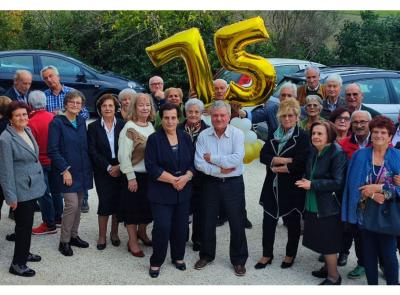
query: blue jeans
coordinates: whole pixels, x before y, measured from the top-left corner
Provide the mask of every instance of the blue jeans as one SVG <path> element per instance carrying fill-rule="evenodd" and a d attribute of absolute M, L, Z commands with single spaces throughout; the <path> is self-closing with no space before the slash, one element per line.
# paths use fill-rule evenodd
<path fill-rule="evenodd" d="M 49 180 L 49 176 L 51 168 L 50 166 L 42 166 L 44 174 L 44 178 L 46 185 L 46 189 L 45 193 L 42 197 L 38 199 L 42 215 L 42 219 L 44 223 L 46 223 L 48 227 L 55 227 L 55 220 L 61 220 L 62 215 L 63 211 L 63 203 L 61 194 L 51 194 L 50 191 Z"/>
<path fill-rule="evenodd" d="M 398 277 L 399 272 L 398 269 L 398 262 L 396 254 L 397 244 L 396 236 L 392 236 L 384 234 L 381 234 L 362 229 L 362 239 L 364 263 L 367 279 L 369 285 L 378 285 L 378 256 L 382 259 L 385 277 L 387 285 L 398 285 L 399 282 Z"/>

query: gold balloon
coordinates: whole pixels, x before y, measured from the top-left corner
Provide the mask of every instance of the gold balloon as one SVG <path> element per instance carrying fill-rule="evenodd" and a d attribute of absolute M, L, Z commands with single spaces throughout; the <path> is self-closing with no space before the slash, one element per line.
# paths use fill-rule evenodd
<path fill-rule="evenodd" d="M 254 144 L 245 143 L 245 155 L 243 161 L 243 163 L 247 164 L 251 162 L 258 157 L 259 153 L 257 156 L 256 150 L 254 146 Z"/>
<path fill-rule="evenodd" d="M 217 31 L 214 36 L 214 42 L 218 57 L 223 67 L 228 70 L 248 75 L 252 78 L 252 85 L 249 87 L 243 87 L 231 81 L 226 97 L 229 100 L 241 103 L 242 106 L 253 106 L 263 103 L 272 93 L 275 86 L 276 74 L 274 67 L 263 57 L 247 53 L 244 49 L 250 44 L 268 40 L 269 36 L 261 17 L 257 17 L 239 22 L 222 28 Z"/>
<path fill-rule="evenodd" d="M 258 155 L 257 158 L 259 157 L 260 153 L 261 150 L 264 144 L 264 142 L 262 140 L 258 139 L 257 140 L 255 143 L 253 143 L 256 150 L 256 154 Z"/>
<path fill-rule="evenodd" d="M 184 31 L 178 33 L 158 43 L 146 48 L 146 51 L 151 60 L 156 67 L 160 66 L 175 58 L 181 57 L 185 61 L 189 79 L 190 89 L 196 90 L 197 96 L 200 99 L 206 104 L 210 104 L 214 92 L 211 67 L 208 61 L 207 54 L 205 49 L 203 40 L 198 29 L 196 28 L 191 28 L 191 29 Z"/>

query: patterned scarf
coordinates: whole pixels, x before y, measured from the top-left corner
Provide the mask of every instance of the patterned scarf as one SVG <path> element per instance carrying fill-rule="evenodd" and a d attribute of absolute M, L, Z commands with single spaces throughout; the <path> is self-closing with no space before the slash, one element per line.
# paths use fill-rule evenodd
<path fill-rule="evenodd" d="M 288 140 L 292 137 L 294 130 L 296 126 L 295 126 L 291 128 L 285 133 L 283 128 L 281 124 L 280 123 L 278 127 L 276 130 L 273 135 L 274 135 L 274 139 L 278 141 L 279 142 L 278 149 L 278 154 L 280 154 L 283 148 L 286 144 Z"/>
<path fill-rule="evenodd" d="M 190 136 L 192 140 L 193 143 L 199 134 L 201 127 L 201 121 L 198 122 L 193 125 L 186 122 L 185 126 L 185 130 Z"/>

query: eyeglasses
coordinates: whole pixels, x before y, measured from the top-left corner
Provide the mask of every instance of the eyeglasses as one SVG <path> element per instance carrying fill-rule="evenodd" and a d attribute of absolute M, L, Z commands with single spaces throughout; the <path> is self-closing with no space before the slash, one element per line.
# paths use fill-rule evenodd
<path fill-rule="evenodd" d="M 74 101 L 68 101 L 67 104 L 74 105 L 82 105 L 82 102 Z"/>
<path fill-rule="evenodd" d="M 346 93 L 345 95 L 349 97 L 354 96 L 354 97 L 358 97 L 359 95 L 359 93 Z"/>
<path fill-rule="evenodd" d="M 159 85 L 163 85 L 163 82 L 153 82 L 155 83 L 150 83 L 151 86 Z"/>
<path fill-rule="evenodd" d="M 354 121 L 350 124 L 355 125 L 357 126 L 358 125 L 365 125 L 369 123 L 369 121 L 361 120 L 363 121 Z"/>
<path fill-rule="evenodd" d="M 281 118 L 287 118 L 291 119 L 297 116 L 294 114 L 284 114 L 279 117 Z"/>
<path fill-rule="evenodd" d="M 307 104 L 306 107 L 309 108 L 317 108 L 320 106 L 317 104 Z"/>
<path fill-rule="evenodd" d="M 350 121 L 350 117 L 340 116 L 339 116 L 334 120 L 338 121 L 342 121 L 349 122 Z"/>

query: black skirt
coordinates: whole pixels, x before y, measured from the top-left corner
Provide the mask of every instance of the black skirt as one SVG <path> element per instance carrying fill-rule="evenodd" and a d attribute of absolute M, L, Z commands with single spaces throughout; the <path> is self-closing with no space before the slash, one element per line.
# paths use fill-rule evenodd
<path fill-rule="evenodd" d="M 131 224 L 148 224 L 153 221 L 150 205 L 147 194 L 148 181 L 147 180 L 147 174 L 135 172 L 138 189 L 136 192 L 130 192 L 128 189 L 128 182 L 125 176 L 123 177 L 121 193 L 121 208 L 119 216 L 120 221 L 121 221 L 128 225 Z"/>
<path fill-rule="evenodd" d="M 120 207 L 121 185 L 122 177 L 113 177 L 108 174 L 104 173 L 96 173 L 95 171 L 94 178 L 95 184 L 98 197 L 99 200 L 98 205 L 98 209 L 97 214 L 101 216 L 107 216 L 119 213 L 118 212 Z"/>
<path fill-rule="evenodd" d="M 318 253 L 326 255 L 330 254 L 334 254 L 340 252 L 342 244 L 342 237 L 343 229 L 339 214 L 337 215 L 319 218 L 317 218 L 317 214 L 306 211 L 305 213 L 304 222 L 303 245 L 308 248 Z"/>

